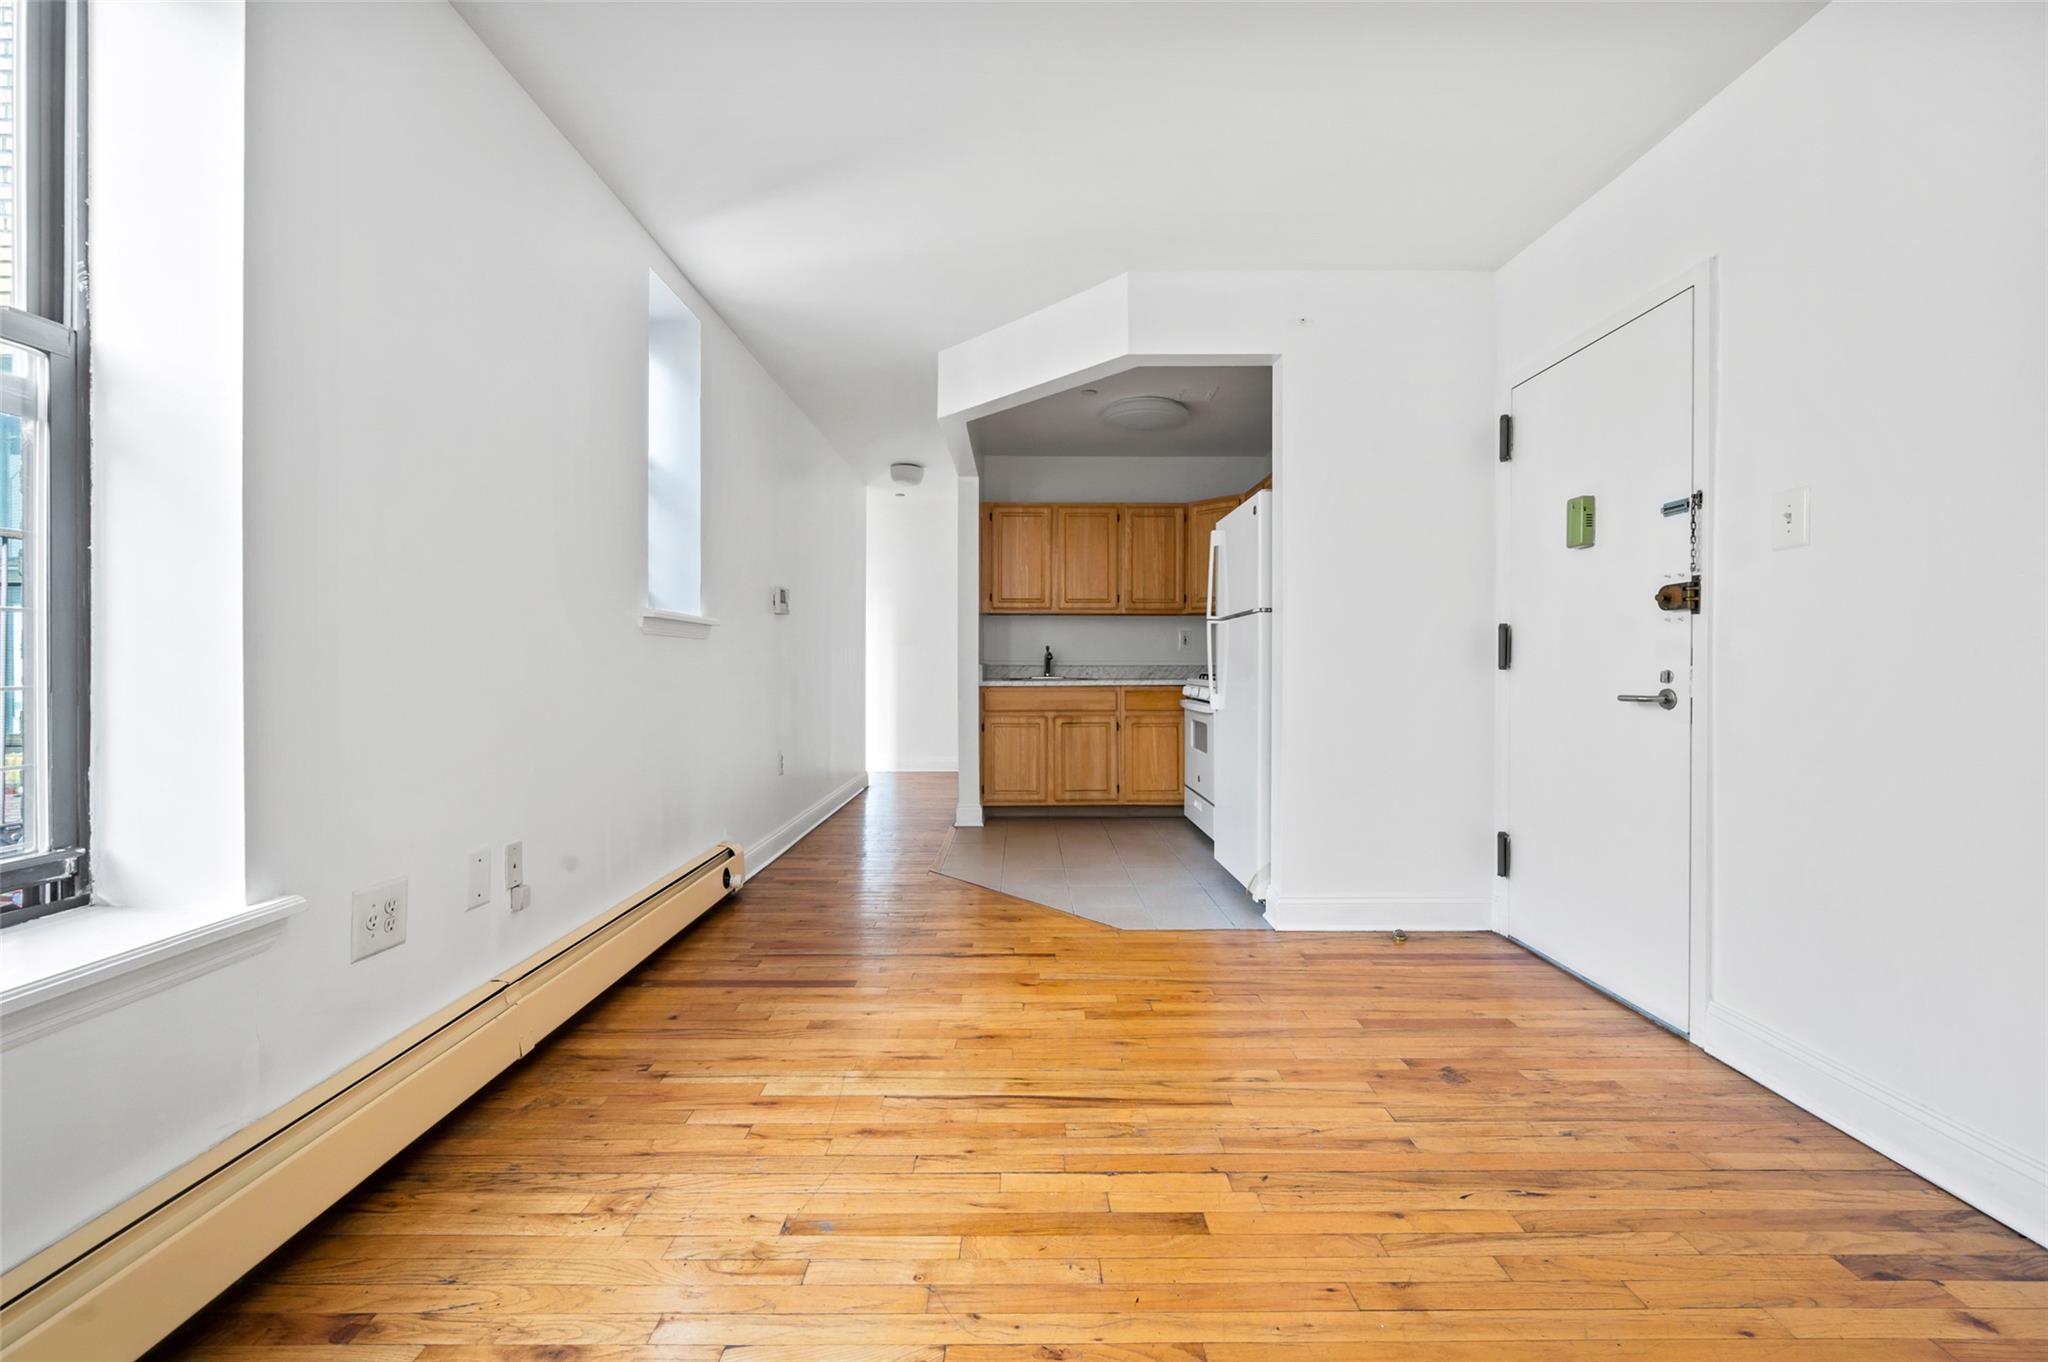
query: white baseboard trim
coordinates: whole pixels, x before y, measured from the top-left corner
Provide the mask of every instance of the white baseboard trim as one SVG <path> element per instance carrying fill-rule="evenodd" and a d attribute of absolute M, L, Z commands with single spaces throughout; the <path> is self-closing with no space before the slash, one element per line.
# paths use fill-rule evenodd
<path fill-rule="evenodd" d="M 957 774 L 958 770 L 957 763 L 930 763 L 905 762 L 879 770 L 871 771 L 869 775 L 892 774 Z"/>
<path fill-rule="evenodd" d="M 982 805 L 978 803 L 963 803 L 956 806 L 955 827 L 984 827 L 984 814 Z"/>
<path fill-rule="evenodd" d="M 1487 898 L 1455 896 L 1309 896 L 1273 895 L 1266 904 L 1266 919 L 1277 930 L 1314 931 L 1390 931 L 1397 928 L 1425 931 L 1457 931 L 1492 930 L 1491 904 Z"/>
<path fill-rule="evenodd" d="M 1719 1002 L 1710 1002 L 1690 1038 L 1715 1058 L 2034 1241 L 2048 1247 L 2048 1162 L 1959 1124 L 1900 1093 L 1813 1050 L 1772 1027 Z"/>
<path fill-rule="evenodd" d="M 869 776 L 863 772 L 828 793 L 764 836 L 747 845 L 745 852 L 747 874 L 751 879 L 823 822 L 869 787 Z"/>

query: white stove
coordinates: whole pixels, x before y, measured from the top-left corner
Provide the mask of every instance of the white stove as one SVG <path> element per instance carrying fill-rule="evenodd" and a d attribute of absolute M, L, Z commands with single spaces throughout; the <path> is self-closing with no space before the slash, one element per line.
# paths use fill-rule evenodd
<path fill-rule="evenodd" d="M 1214 813 L 1212 741 L 1214 713 L 1210 680 L 1202 676 L 1182 687 L 1184 810 L 1185 816 L 1208 836 L 1214 837 Z"/>

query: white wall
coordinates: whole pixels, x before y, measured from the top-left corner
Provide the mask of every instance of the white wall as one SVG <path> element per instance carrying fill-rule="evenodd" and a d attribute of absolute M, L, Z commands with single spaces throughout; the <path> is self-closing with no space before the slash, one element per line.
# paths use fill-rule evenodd
<path fill-rule="evenodd" d="M 1276 669 L 1274 871 L 1269 917 L 1284 927 L 1483 926 L 1489 921 L 1491 750 L 1493 325 L 1490 276 L 1474 272 L 1238 272 L 1130 274 L 940 355 L 941 417 L 951 424 L 1131 363 L 1193 363 L 1262 357 L 1276 359 Z"/>
<path fill-rule="evenodd" d="M 868 488 L 866 682 L 868 767 L 874 771 L 953 771 L 958 765 L 958 699 L 953 675 L 959 644 L 956 610 L 958 533 L 954 481 L 950 478 L 901 493 L 890 487 Z"/>
<path fill-rule="evenodd" d="M 2044 583 L 2047 238 L 2042 7 L 1987 5 L 1832 5 L 1498 275 L 1502 375 L 1710 256 L 1718 268 L 1718 399 L 1709 599 L 1714 634 L 1710 1003 L 1694 1034 L 1709 1048 L 1859 1137 L 2038 1238 L 2048 1235 L 2048 934 Z M 1773 493 L 1812 488 L 1812 547 L 1772 553 L 1766 536 Z"/>
<path fill-rule="evenodd" d="M 243 335 L 243 6 L 178 0 L 129 8 L 88 25 L 94 116 L 90 120 L 92 313 L 93 554 L 90 790 L 95 888 L 112 903 L 181 909 L 240 896 L 244 866 L 242 665 L 243 649 L 241 510 L 243 386 L 239 365 L 199 358 L 240 354 Z"/>
<path fill-rule="evenodd" d="M 268 952 L 9 1050 L 4 1125 L 7 1262 L 15 1262 L 722 837 L 769 850 L 862 781 L 863 491 L 851 472 L 452 12 L 442 5 L 251 6 L 247 19 L 246 522 L 247 893 L 302 893 L 312 901 Z M 705 606 L 723 621 L 702 641 L 642 634 L 636 612 L 645 592 L 646 280 L 656 268 L 704 320 Z M 398 874 L 410 877 L 409 941 L 352 967 L 345 919 L 350 889 Z M 463 853 L 523 838 L 533 907 L 513 918 L 500 886 L 488 908 L 463 910 Z M 152 6 L 111 6 L 95 27 L 142 21 Z M 168 127 L 194 89 L 182 86 L 153 112 Z M 792 589 L 793 614 L 767 613 L 775 585 Z M 165 353 L 162 363 L 237 362 Z"/>
<path fill-rule="evenodd" d="M 1490 277 L 1470 272 L 1219 272 L 1132 276 L 1131 346 L 1138 352 L 1276 354 L 1276 678 L 1272 922 L 1289 927 L 1469 926 L 1485 924 L 1491 877 L 1492 443 L 1492 308 Z"/>
<path fill-rule="evenodd" d="M 983 496 L 989 501 L 1109 502 L 1156 502 L 1191 501 L 1243 492 L 1266 477 L 1272 467 L 1269 454 L 1239 456 L 1099 456 L 1009 455 L 980 459 Z"/>

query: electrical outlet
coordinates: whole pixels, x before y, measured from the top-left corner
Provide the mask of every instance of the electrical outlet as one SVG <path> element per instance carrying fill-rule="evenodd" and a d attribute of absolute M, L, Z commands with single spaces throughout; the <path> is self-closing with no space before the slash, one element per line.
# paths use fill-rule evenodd
<path fill-rule="evenodd" d="M 513 842 L 506 845 L 504 854 L 505 862 L 505 882 L 508 890 L 523 885 L 523 851 L 521 842 Z"/>
<path fill-rule="evenodd" d="M 467 909 L 473 909 L 487 905 L 490 895 L 489 848 L 483 848 L 470 852 L 467 859 Z"/>
<path fill-rule="evenodd" d="M 512 887 L 508 892 L 511 911 L 516 913 L 523 911 L 528 907 L 530 900 L 530 887 L 522 884 Z"/>
<path fill-rule="evenodd" d="M 352 896 L 351 925 L 351 961 L 358 961 L 402 943 L 406 939 L 408 890 L 406 879 L 400 878 L 357 891 Z"/>
<path fill-rule="evenodd" d="M 786 774 L 786 759 L 784 753 L 778 752 L 778 776 Z"/>

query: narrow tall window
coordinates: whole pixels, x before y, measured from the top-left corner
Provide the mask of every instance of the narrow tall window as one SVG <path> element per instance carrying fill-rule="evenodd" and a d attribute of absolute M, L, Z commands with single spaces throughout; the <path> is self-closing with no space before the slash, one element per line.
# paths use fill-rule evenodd
<path fill-rule="evenodd" d="M 699 320 L 665 283 L 650 273 L 648 313 L 648 427 L 647 450 L 648 510 L 648 605 L 656 610 L 691 616 L 704 615 L 702 583 L 701 386 L 701 326 Z"/>
<path fill-rule="evenodd" d="M 87 451 L 84 420 L 85 320 L 76 285 L 81 278 L 81 6 L 64 0 L 0 0 L 0 878 L 0 924 L 10 924 L 86 900 L 89 890 L 86 844 Z"/>

